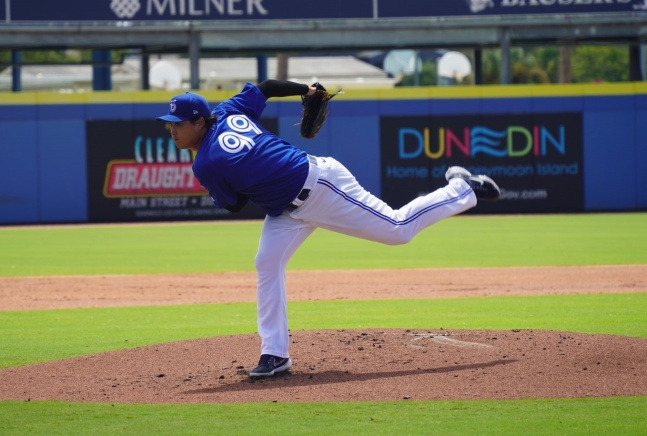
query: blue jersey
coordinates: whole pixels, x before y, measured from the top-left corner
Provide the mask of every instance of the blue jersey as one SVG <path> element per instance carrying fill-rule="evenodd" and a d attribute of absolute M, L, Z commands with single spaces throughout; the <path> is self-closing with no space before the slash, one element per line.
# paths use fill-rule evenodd
<path fill-rule="evenodd" d="M 248 82 L 240 93 L 218 105 L 211 113 L 217 115 L 217 121 L 204 137 L 193 164 L 193 172 L 200 183 L 210 194 L 216 207 L 223 208 L 229 205 L 236 205 L 239 194 L 247 197 L 271 216 L 278 216 L 296 198 L 303 186 L 308 175 L 309 165 L 306 153 L 264 129 L 258 121 L 266 105 L 266 96 L 255 86 Z"/>

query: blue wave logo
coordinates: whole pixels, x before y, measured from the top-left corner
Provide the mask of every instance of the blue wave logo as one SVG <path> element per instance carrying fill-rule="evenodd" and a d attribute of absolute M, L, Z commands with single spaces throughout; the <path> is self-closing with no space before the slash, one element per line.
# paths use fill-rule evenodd
<path fill-rule="evenodd" d="M 481 126 L 474 126 L 471 132 L 471 144 L 472 156 L 482 153 L 498 157 L 504 157 L 509 153 L 503 140 L 507 135 L 507 131 L 497 131 Z"/>

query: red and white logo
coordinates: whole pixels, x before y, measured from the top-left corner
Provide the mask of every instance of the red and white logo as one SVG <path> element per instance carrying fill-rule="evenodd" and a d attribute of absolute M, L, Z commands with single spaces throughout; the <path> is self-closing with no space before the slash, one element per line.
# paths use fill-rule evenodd
<path fill-rule="evenodd" d="M 133 160 L 113 160 L 108 163 L 104 185 L 104 196 L 108 198 L 138 197 L 188 195 L 205 195 L 206 191 L 195 178 L 192 169 L 192 163 L 139 163 Z"/>

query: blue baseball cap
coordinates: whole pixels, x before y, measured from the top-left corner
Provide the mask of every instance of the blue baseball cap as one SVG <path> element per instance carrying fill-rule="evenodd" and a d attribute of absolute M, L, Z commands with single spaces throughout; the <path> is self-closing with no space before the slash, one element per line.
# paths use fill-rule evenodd
<path fill-rule="evenodd" d="M 171 99 L 168 114 L 156 118 L 156 120 L 171 122 L 179 122 L 198 117 L 204 116 L 208 117 L 210 114 L 210 110 L 207 101 L 202 96 L 189 92 L 175 96 Z"/>

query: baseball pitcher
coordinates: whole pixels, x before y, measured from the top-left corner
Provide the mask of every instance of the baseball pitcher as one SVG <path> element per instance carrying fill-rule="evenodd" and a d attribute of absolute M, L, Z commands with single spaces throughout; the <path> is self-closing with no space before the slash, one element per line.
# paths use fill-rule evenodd
<path fill-rule="evenodd" d="M 365 190 L 345 167 L 332 157 L 311 156 L 263 128 L 258 122 L 269 97 L 302 96 L 304 108 L 301 133 L 305 137 L 313 137 L 325 119 L 328 101 L 333 97 L 319 83 L 312 86 L 287 81 L 267 80 L 256 86 L 248 82 L 240 93 L 210 109 L 204 97 L 189 92 L 173 97 L 167 114 L 156 119 L 170 123 L 170 132 L 177 148 L 196 151 L 193 169 L 195 176 L 211 196 L 216 207 L 237 212 L 250 200 L 266 212 L 255 262 L 257 274 L 257 319 L 261 345 L 259 365 L 249 372 L 251 377 L 273 376 L 289 369 L 293 365 L 290 361 L 286 293 L 286 267 L 291 257 L 308 236 L 318 227 L 356 237 L 391 245 L 407 243 L 420 231 L 440 220 L 463 212 L 477 205 L 477 199 L 496 200 L 501 193 L 494 181 L 485 175 L 474 176 L 461 167 L 450 167 L 446 173 L 447 185 L 426 195 L 419 197 L 397 210 Z"/>

